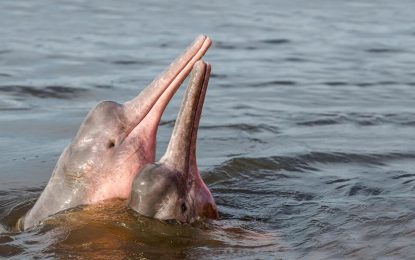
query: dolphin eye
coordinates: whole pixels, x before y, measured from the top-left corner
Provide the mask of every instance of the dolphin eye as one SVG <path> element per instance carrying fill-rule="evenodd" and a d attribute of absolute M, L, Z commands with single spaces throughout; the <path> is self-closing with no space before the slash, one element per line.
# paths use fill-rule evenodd
<path fill-rule="evenodd" d="M 185 203 L 182 203 L 181 208 L 182 212 L 184 213 L 187 209 L 187 207 Z"/>
<path fill-rule="evenodd" d="M 107 145 L 107 148 L 113 148 L 115 145 L 115 141 L 114 140 L 110 140 Z"/>

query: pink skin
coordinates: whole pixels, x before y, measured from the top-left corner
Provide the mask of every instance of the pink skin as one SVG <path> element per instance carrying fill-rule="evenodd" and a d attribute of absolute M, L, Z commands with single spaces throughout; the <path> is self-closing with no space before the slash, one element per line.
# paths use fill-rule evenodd
<path fill-rule="evenodd" d="M 62 153 L 56 165 L 48 184 L 31 210 L 18 223 L 19 228 L 26 229 L 33 227 L 49 216 L 61 211 L 77 206 L 98 203 L 104 200 L 115 198 L 127 199 L 130 193 L 132 182 L 135 176 L 145 164 L 154 162 L 155 158 L 156 140 L 157 129 L 163 112 L 173 95 L 190 72 L 194 64 L 204 55 L 211 44 L 211 40 L 205 36 L 201 35 L 159 76 L 135 98 L 123 104 L 119 104 L 111 101 L 105 101 L 99 104 L 88 113 L 75 137 Z"/>
<path fill-rule="evenodd" d="M 178 116 L 172 136 L 168 146 L 166 152 L 160 160 L 160 162 L 169 168 L 182 169 L 183 174 L 182 178 L 187 185 L 187 189 L 185 199 L 188 210 L 184 213 L 175 211 L 175 219 L 185 222 L 192 222 L 196 219 L 203 218 L 218 219 L 219 217 L 216 204 L 212 195 L 209 189 L 201 177 L 198 170 L 196 153 L 197 141 L 197 135 L 205 98 L 211 71 L 211 65 L 202 61 L 198 61 L 195 65 L 193 79 L 188 88 L 200 88 L 200 94 L 193 97 L 189 94 L 189 102 L 193 102 L 197 107 L 194 111 L 194 119 L 187 122 L 182 118 L 188 117 L 192 110 L 187 110 L 188 104 L 186 105 Z M 174 206 L 170 204 L 170 210 L 167 206 L 157 214 L 164 219 L 171 218 Z M 183 161 L 177 158 L 187 158 Z"/>
<path fill-rule="evenodd" d="M 128 204 L 132 209 L 145 216 L 164 220 L 171 219 L 189 223 L 201 218 L 218 219 L 218 211 L 212 195 L 199 174 L 196 159 L 196 147 L 197 133 L 203 105 L 209 79 L 211 69 L 210 65 L 199 60 L 194 66 L 192 74 L 182 104 L 179 114 L 176 120 L 174 130 L 165 154 L 158 162 L 144 166 L 140 174 L 135 178 Z"/>

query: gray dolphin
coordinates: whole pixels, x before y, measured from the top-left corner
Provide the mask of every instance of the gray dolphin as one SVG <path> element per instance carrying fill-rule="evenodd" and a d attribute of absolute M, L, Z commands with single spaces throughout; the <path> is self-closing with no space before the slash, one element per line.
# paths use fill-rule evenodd
<path fill-rule="evenodd" d="M 186 223 L 190 223 L 200 218 L 218 219 L 218 212 L 214 199 L 206 185 L 199 174 L 196 159 L 196 147 L 197 133 L 203 105 L 211 69 L 210 65 L 199 60 L 194 66 L 189 84 L 186 90 L 170 141 L 165 154 L 157 163 L 147 164 L 135 178 L 133 184 L 130 198 L 128 203 L 130 208 L 145 216 L 165 220 L 174 219 Z"/>
<path fill-rule="evenodd" d="M 211 40 L 202 34 L 159 76 L 135 98 L 123 104 L 119 104 L 111 101 L 104 101 L 91 110 L 84 120 L 74 139 L 63 151 L 54 169 L 50 180 L 35 204 L 17 224 L 20 229 L 27 229 L 37 224 L 49 216 L 61 211 L 80 205 L 94 204 L 112 198 L 121 198 L 125 199 L 129 197 L 133 180 L 136 174 L 146 164 L 155 161 L 156 135 L 160 119 L 166 106 L 178 88 L 190 72 L 193 66 L 205 53 L 211 44 Z"/>

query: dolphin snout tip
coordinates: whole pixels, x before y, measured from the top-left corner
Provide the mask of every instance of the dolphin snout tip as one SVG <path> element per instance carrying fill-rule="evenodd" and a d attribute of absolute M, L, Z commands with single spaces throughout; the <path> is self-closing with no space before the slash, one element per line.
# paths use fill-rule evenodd
<path fill-rule="evenodd" d="M 211 38 L 208 38 L 210 37 L 204 34 L 200 34 L 195 38 L 194 42 L 202 42 L 206 45 L 209 46 L 213 43 L 212 42 Z"/>

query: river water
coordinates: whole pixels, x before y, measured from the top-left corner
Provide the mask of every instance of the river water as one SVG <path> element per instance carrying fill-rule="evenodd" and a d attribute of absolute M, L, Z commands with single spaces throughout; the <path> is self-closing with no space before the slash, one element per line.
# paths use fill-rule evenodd
<path fill-rule="evenodd" d="M 412 258 L 415 253 L 415 34 L 414 1 L 361 0 L 271 1 L 134 1 L 22 1 L 2 0 L 0 7 L 0 257 L 121 259 L 126 258 L 216 259 L 245 258 L 271 259 L 280 258 L 328 259 L 339 258 L 374 259 Z M 207 34 L 215 42 L 204 59 L 211 63 L 213 72 L 204 108 L 198 140 L 198 161 L 202 176 L 214 195 L 220 214 L 219 221 L 182 225 L 143 218 L 126 209 L 123 201 L 110 201 L 97 206 L 81 207 L 52 218 L 36 229 L 20 233 L 12 230 L 12 226 L 34 203 L 46 184 L 59 155 L 74 135 L 88 110 L 102 100 L 126 101 L 138 93 L 199 33 Z M 158 156 L 165 150 L 180 104 L 184 87 L 170 103 L 163 117 L 158 136 Z"/>

